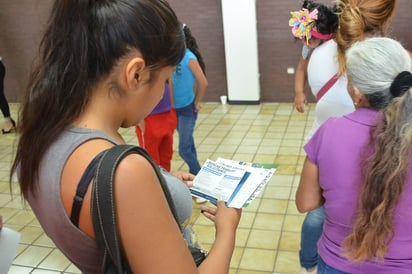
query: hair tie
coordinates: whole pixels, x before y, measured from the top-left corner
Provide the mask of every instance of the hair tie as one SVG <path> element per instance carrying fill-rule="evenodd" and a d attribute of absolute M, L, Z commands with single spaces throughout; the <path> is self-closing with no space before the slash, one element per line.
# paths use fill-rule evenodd
<path fill-rule="evenodd" d="M 393 97 L 398 97 L 403 95 L 408 89 L 412 87 L 412 73 L 408 71 L 403 71 L 396 76 L 390 87 L 390 91 Z"/>
<path fill-rule="evenodd" d="M 327 41 L 334 38 L 334 34 L 323 34 L 314 29 L 313 28 L 310 32 L 312 37 L 319 39 L 323 41 Z"/>

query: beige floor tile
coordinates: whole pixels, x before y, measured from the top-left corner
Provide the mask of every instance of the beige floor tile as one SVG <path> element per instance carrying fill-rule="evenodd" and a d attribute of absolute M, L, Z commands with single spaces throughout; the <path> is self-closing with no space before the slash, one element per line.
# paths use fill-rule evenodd
<path fill-rule="evenodd" d="M 66 269 L 67 270 L 63 273 L 70 273 L 77 274 L 81 274 L 81 272 L 77 267 L 72 264 Z"/>
<path fill-rule="evenodd" d="M 251 233 L 251 230 L 250 229 L 242 228 L 238 228 L 236 236 L 236 240 L 235 245 L 237 247 L 243 247 L 247 246 L 248 241 Z"/>
<path fill-rule="evenodd" d="M 251 229 L 251 228 L 253 225 L 254 221 L 256 217 L 256 212 L 252 211 L 253 212 L 249 212 L 245 211 L 246 212 L 242 212 L 242 214 L 240 222 L 238 226 L 240 228 L 242 228 Z"/>
<path fill-rule="evenodd" d="M 255 229 L 250 232 L 249 238 L 247 243 L 247 247 L 261 249 L 265 249 L 274 250 L 278 249 L 279 242 L 280 236 L 280 231 L 266 230 L 261 230 Z"/>
<path fill-rule="evenodd" d="M 22 210 L 20 210 L 18 214 L 15 215 L 7 221 L 8 224 L 23 225 L 27 225 L 31 223 L 35 218 L 35 217 L 32 211 Z M 19 199 L 20 201 L 20 198 Z"/>
<path fill-rule="evenodd" d="M 255 221 L 253 225 L 253 229 L 272 230 L 281 231 L 283 224 L 285 216 L 286 215 L 280 214 L 276 214 L 258 213 L 256 216 Z"/>
<path fill-rule="evenodd" d="M 33 244 L 33 242 L 37 240 L 40 236 L 44 234 L 43 230 L 39 227 L 25 226 L 21 231 L 20 229 L 21 235 L 20 243 L 29 244 Z"/>
<path fill-rule="evenodd" d="M 273 271 L 277 250 L 270 250 L 250 248 L 245 248 L 242 258 L 239 265 L 239 268 L 245 270 L 269 271 Z"/>
<path fill-rule="evenodd" d="M 264 199 L 266 198 L 262 199 L 259 209 L 259 212 L 273 214 L 285 214 L 287 209 L 288 202 L 287 200 L 273 199 Z"/>
<path fill-rule="evenodd" d="M 277 273 L 293 274 L 298 272 L 300 268 L 299 258 L 298 253 L 294 252 L 286 251 L 278 251 L 277 257 L 276 260 L 274 272 Z"/>
<path fill-rule="evenodd" d="M 282 234 L 280 239 L 279 250 L 296 251 L 298 251 L 300 246 L 300 232 L 296 232 L 282 231 Z"/>
<path fill-rule="evenodd" d="M 296 232 L 300 233 L 302 224 L 304 219 L 304 215 L 286 215 L 285 218 L 285 220 L 282 231 L 295 232 Z"/>
<path fill-rule="evenodd" d="M 33 272 L 33 268 L 29 267 L 23 266 L 12 265 L 10 269 L 9 270 L 8 274 L 27 274 L 31 273 L 32 270 Z"/>
<path fill-rule="evenodd" d="M 39 266 L 41 268 L 57 271 L 63 271 L 71 264 L 69 260 L 58 250 L 54 249 L 45 259 Z"/>
<path fill-rule="evenodd" d="M 270 199 L 281 199 L 288 200 L 290 196 L 291 191 L 291 187 L 281 187 L 267 186 L 264 191 L 263 198 Z"/>
<path fill-rule="evenodd" d="M 24 250 L 20 255 L 18 255 L 14 261 L 15 264 L 20 265 L 33 267 L 37 267 L 53 250 L 53 248 L 46 247 L 30 246 Z"/>
<path fill-rule="evenodd" d="M 54 243 L 53 242 L 47 235 L 43 233 L 43 234 L 34 241 L 33 244 L 38 246 L 53 247 L 54 247 Z"/>
<path fill-rule="evenodd" d="M 34 270 L 30 273 L 35 274 L 46 274 L 61 273 L 61 271 L 57 271 L 49 270 L 39 268 Z"/>

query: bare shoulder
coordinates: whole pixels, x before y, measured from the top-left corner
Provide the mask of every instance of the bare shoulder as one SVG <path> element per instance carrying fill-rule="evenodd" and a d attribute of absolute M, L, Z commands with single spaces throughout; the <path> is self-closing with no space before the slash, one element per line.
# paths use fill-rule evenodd
<path fill-rule="evenodd" d="M 125 157 L 119 165 L 115 173 L 114 188 L 117 211 L 119 232 L 122 244 L 132 268 L 135 272 L 148 273 L 161 273 L 168 269 L 180 269 L 178 273 L 191 273 L 188 269 L 195 269 L 193 264 L 188 264 L 191 260 L 185 243 L 182 236 L 179 228 L 172 214 L 162 189 L 158 178 L 154 169 L 147 159 L 140 155 L 136 154 L 132 154 Z M 158 257 L 167 258 L 159 263 Z"/>

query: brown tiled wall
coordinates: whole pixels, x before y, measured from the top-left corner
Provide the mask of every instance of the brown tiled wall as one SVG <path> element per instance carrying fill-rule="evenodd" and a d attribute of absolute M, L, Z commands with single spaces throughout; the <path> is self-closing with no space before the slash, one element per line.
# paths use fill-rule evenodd
<path fill-rule="evenodd" d="M 257 5 L 259 61 L 261 80 L 261 102 L 287 102 L 293 100 L 293 83 L 294 75 L 287 75 L 287 68 L 295 66 L 299 58 L 300 44 L 294 42 L 290 34 L 290 30 L 288 26 L 289 12 L 299 8 L 301 1 L 295 0 L 256 0 Z M 6 84 L 6 95 L 11 102 L 18 101 L 27 78 L 27 72 L 37 48 L 40 33 L 52 0 L 24 0 L 14 1 L 0 0 L 0 53 L 7 68 Z M 193 33 L 196 37 L 206 62 L 209 87 L 205 99 L 207 101 L 218 101 L 219 96 L 226 93 L 226 83 L 223 32 L 220 0 L 168 0 L 181 20 L 191 27 Z M 408 49 L 412 50 L 412 37 L 408 19 L 412 6 L 412 0 L 398 0 L 399 4 L 398 11 L 393 23 L 391 36 L 401 41 Z M 324 3 L 332 3 L 334 0 L 319 0 Z"/>

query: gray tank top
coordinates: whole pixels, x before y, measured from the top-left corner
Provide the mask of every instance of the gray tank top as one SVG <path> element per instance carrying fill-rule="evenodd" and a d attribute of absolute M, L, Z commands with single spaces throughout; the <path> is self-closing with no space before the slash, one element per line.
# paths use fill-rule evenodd
<path fill-rule="evenodd" d="M 103 132 L 89 129 L 73 127 L 62 133 L 60 137 L 52 144 L 44 156 L 40 165 L 39 174 L 39 183 L 35 193 L 29 193 L 28 202 L 46 234 L 50 237 L 63 254 L 84 273 L 101 273 L 101 261 L 99 252 L 95 240 L 90 237 L 72 224 L 69 216 L 67 215 L 62 202 L 60 186 L 60 182 L 64 166 L 68 158 L 75 149 L 83 143 L 92 139 L 104 139 L 116 144 L 115 140 Z M 176 177 L 165 175 L 166 181 L 175 204 L 178 220 L 181 225 L 185 224 L 190 217 L 192 212 L 192 202 L 189 189 L 180 181 Z"/>

